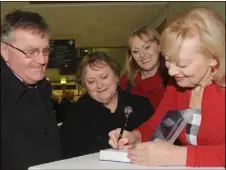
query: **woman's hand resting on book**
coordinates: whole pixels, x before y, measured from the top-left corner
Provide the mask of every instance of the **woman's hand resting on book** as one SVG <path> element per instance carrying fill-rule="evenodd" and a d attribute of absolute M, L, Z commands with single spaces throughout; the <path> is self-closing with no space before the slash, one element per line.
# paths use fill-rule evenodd
<path fill-rule="evenodd" d="M 186 164 L 186 154 L 187 152 L 186 147 L 178 146 L 172 144 L 166 141 L 161 140 L 159 139 L 155 139 L 155 140 L 138 144 L 133 148 L 128 150 L 128 157 L 132 163 L 137 164 L 149 166 L 185 166 Z"/>
<path fill-rule="evenodd" d="M 117 149 L 122 149 L 127 150 L 132 148 L 135 147 L 136 144 L 141 143 L 141 135 L 139 131 L 134 131 L 132 132 L 124 130 L 123 133 L 123 134 L 122 138 L 118 141 L 120 132 L 120 128 L 113 130 L 109 132 L 109 138 L 110 136 L 109 143 L 112 147 L 112 148 Z"/>

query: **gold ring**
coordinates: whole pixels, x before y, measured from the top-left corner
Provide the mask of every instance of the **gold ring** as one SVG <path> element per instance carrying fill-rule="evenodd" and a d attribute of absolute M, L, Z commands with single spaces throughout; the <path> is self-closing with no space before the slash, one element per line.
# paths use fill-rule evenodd
<path fill-rule="evenodd" d="M 140 155 L 140 161 L 144 160 L 143 159 L 142 155 L 141 157 Z"/>

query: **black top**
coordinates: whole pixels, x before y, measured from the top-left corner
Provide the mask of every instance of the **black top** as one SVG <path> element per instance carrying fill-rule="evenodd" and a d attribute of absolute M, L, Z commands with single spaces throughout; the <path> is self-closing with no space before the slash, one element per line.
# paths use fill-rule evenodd
<path fill-rule="evenodd" d="M 67 115 L 66 115 L 68 112 L 69 109 L 70 111 L 72 104 L 73 106 L 74 102 L 73 100 L 66 99 L 68 98 L 64 98 L 60 101 L 62 102 L 60 103 L 58 108 L 56 110 L 56 118 L 58 123 L 62 123 Z"/>
<path fill-rule="evenodd" d="M 118 105 L 115 113 L 111 113 L 110 109 L 107 108 L 102 104 L 94 100 L 87 94 L 86 94 L 80 98 L 70 111 L 63 124 L 61 130 L 61 140 L 64 158 L 79 156 L 92 153 L 97 152 L 102 149 L 110 148 L 110 145 L 108 143 L 109 138 L 108 134 L 111 130 L 122 127 L 125 122 L 125 118 L 124 107 L 128 106 L 132 107 L 133 113 L 131 113 L 126 129 L 128 130 L 132 130 L 151 117 L 153 113 L 153 109 L 148 99 L 140 96 L 132 95 L 122 90 L 119 90 L 118 95 Z"/>
<path fill-rule="evenodd" d="M 1 170 L 26 169 L 31 166 L 61 159 L 61 152 L 59 136 L 59 132 L 56 121 L 50 101 L 51 93 L 51 84 L 45 79 L 43 80 L 33 88 L 29 88 L 18 79 L 1 57 Z"/>

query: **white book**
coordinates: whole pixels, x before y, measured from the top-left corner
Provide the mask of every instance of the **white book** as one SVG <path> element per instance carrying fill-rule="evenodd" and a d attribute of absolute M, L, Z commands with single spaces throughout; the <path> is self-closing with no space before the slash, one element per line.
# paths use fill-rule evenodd
<path fill-rule="evenodd" d="M 127 158 L 128 152 L 125 150 L 121 150 L 111 149 L 108 149 L 104 150 L 100 150 L 100 155 L 99 159 L 103 161 L 109 161 L 120 162 L 124 162 L 129 163 L 130 161 L 128 157 Z"/>

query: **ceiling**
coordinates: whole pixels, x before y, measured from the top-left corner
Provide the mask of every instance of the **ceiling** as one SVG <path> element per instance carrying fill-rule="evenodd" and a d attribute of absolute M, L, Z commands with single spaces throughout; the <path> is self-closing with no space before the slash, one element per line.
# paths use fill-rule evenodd
<path fill-rule="evenodd" d="M 167 18 L 170 18 L 174 16 L 179 12 L 193 5 L 202 4 L 207 5 L 223 15 L 225 14 L 225 2 L 170 2 L 162 1 L 124 2 L 84 2 L 65 2 L 61 1 L 57 2 L 35 2 L 37 3 L 26 1 L 28 2 L 1 2 L 1 20 L 6 14 L 14 9 L 21 9 L 40 13 L 46 20 L 50 28 L 52 39 L 75 39 L 76 47 L 93 47 L 97 48 L 112 47 L 125 47 L 128 36 L 132 33 L 132 29 L 145 25 L 157 26 Z M 59 81 L 61 76 L 58 69 L 47 69 L 46 76 L 48 77 L 53 81 Z M 73 81 L 76 77 L 72 75 L 67 77 L 67 79 Z"/>
<path fill-rule="evenodd" d="M 142 25 L 151 24 L 168 3 L 166 2 L 61 2 L 35 2 L 35 3 L 27 1 L 28 2 L 1 2 L 1 19 L 9 12 L 15 9 L 21 9 L 40 13 L 46 20 L 50 28 L 52 39 L 75 39 L 76 43 L 76 47 L 125 47 L 128 36 L 134 28 L 140 27 Z M 58 69 L 47 69 L 46 76 L 52 81 L 59 81 L 61 77 Z M 74 75 L 66 76 L 67 80 L 72 81 L 76 80 Z"/>
<path fill-rule="evenodd" d="M 28 0 L 27 2 L 1 2 L 1 16 L 4 17 L 7 13 L 13 9 L 18 8 L 31 11 L 40 13 L 46 20 L 50 27 L 52 39 L 75 39 L 77 47 L 118 47 L 125 46 L 128 36 L 134 28 L 140 27 L 141 25 L 150 24 L 155 18 L 164 8 L 168 3 L 163 1 L 161 2 L 72 2 L 68 3 L 64 2 L 53 2 L 49 3 L 45 2 L 39 2 L 35 4 L 30 4 Z"/>

